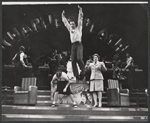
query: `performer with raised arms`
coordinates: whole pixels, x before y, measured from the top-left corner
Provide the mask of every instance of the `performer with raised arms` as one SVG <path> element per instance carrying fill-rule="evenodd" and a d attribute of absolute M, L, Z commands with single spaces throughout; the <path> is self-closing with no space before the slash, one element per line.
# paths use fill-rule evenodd
<path fill-rule="evenodd" d="M 84 63 L 82 59 L 83 59 L 83 46 L 81 42 L 82 42 L 82 35 L 83 19 L 83 14 L 82 9 L 79 5 L 78 7 L 79 9 L 78 20 L 78 24 L 76 27 L 75 21 L 71 20 L 70 19 L 69 23 L 65 16 L 65 12 L 63 9 L 62 16 L 62 20 L 64 24 L 68 30 L 70 34 L 71 43 L 72 43 L 71 50 L 71 54 L 72 64 L 74 76 L 76 77 L 77 84 L 79 81 L 79 73 L 77 68 L 77 64 L 76 64 L 77 62 L 81 70 L 82 79 L 83 79 L 84 71 Z"/>

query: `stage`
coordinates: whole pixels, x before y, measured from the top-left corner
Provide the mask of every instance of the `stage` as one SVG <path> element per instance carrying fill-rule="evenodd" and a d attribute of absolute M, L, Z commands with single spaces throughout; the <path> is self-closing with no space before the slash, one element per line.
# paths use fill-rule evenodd
<path fill-rule="evenodd" d="M 3 89 L 5 90 L 2 90 L 2 101 L 4 102 L 1 102 L 2 106 L 2 113 L 1 118 L 2 116 L 2 121 L 148 121 L 148 95 L 144 93 L 139 92 L 130 92 L 129 97 L 129 106 L 108 106 L 108 99 L 107 92 L 103 92 L 102 95 L 102 107 L 94 107 L 91 105 L 87 104 L 79 103 L 76 108 L 74 107 L 73 106 L 71 102 L 58 102 L 56 103 L 56 107 L 51 107 L 52 103 L 51 96 L 51 91 L 49 90 L 38 90 L 37 97 L 37 101 L 36 105 L 14 104 L 14 90 L 7 89 Z M 75 96 L 79 101 L 79 99 L 76 94 Z"/>
<path fill-rule="evenodd" d="M 148 108 L 130 108 L 126 107 L 104 108 L 105 107 L 99 108 L 87 107 L 78 105 L 78 107 L 76 108 L 74 108 L 70 105 L 59 104 L 57 107 L 43 106 L 16 106 L 2 105 L 2 121 L 148 121 Z"/>

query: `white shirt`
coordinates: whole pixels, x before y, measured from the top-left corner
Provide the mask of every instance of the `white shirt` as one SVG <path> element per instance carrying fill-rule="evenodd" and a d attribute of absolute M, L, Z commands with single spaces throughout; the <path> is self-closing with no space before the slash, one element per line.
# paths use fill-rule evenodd
<path fill-rule="evenodd" d="M 57 78 L 56 74 L 53 76 L 52 81 L 52 82 L 56 80 L 59 81 L 69 81 L 68 77 L 66 73 L 62 72 L 62 74 L 60 78 Z"/>
<path fill-rule="evenodd" d="M 133 59 L 134 58 L 131 57 L 127 58 L 126 62 L 127 66 L 129 66 L 133 64 Z"/>
<path fill-rule="evenodd" d="M 82 29 L 81 29 L 78 27 L 74 29 L 70 29 L 69 33 L 70 31 L 70 37 L 71 43 L 73 43 L 77 41 L 81 42 L 82 38 Z"/>
<path fill-rule="evenodd" d="M 65 16 L 63 14 L 62 16 L 62 20 L 64 24 L 67 28 L 70 34 L 70 39 L 72 44 L 73 43 L 77 41 L 81 42 L 82 36 L 82 28 L 83 18 L 83 14 L 82 10 L 79 10 L 78 21 L 78 26 L 74 29 L 72 29 Z"/>
<path fill-rule="evenodd" d="M 27 58 L 27 55 L 23 52 L 21 52 L 20 57 L 20 61 L 23 61 L 24 58 Z"/>

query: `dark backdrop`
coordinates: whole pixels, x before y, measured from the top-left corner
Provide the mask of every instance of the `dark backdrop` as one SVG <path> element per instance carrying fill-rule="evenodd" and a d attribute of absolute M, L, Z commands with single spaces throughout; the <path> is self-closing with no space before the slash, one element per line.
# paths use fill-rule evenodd
<path fill-rule="evenodd" d="M 88 27 L 83 26 L 83 35 L 84 57 L 84 61 L 88 59 L 88 57 L 94 53 L 98 53 L 102 58 L 106 57 L 106 60 L 111 61 L 113 56 L 115 52 L 106 42 L 102 40 L 96 35 L 99 31 L 103 29 L 107 29 L 108 35 L 115 34 L 122 38 L 124 43 L 129 45 L 128 51 L 134 59 L 139 68 L 143 69 L 144 71 L 145 78 L 147 78 L 148 72 L 148 14 L 147 5 L 139 4 L 105 4 L 94 4 L 96 5 L 88 4 L 79 5 L 83 8 L 84 17 L 89 18 L 95 26 L 92 33 L 89 31 L 90 26 Z M 59 52 L 70 49 L 70 41 L 69 34 L 67 30 L 64 26 L 62 26 L 58 28 L 53 28 L 33 34 L 28 37 L 24 38 L 19 42 L 15 43 L 11 47 L 7 46 L 4 47 L 2 52 L 3 64 L 10 64 L 12 58 L 17 51 L 20 45 L 24 45 L 28 49 L 29 47 L 33 56 L 39 56 L 45 54 L 49 54 L 55 49 L 59 50 Z M 7 31 L 11 30 L 13 26 L 22 23 L 27 20 L 29 20 L 35 17 L 44 16 L 50 14 L 54 17 L 56 16 L 61 17 L 61 13 L 64 9 L 67 17 L 68 16 L 74 15 L 76 20 L 78 11 L 77 5 L 7 5 L 9 6 L 3 5 L 2 8 L 2 34 L 3 38 L 5 38 Z M 125 51 L 121 55 L 121 59 L 125 62 Z"/>

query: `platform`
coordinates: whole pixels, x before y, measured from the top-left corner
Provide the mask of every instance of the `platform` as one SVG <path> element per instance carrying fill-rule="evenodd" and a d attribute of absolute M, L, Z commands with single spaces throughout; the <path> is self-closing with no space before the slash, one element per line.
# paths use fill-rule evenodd
<path fill-rule="evenodd" d="M 2 108 L 2 121 L 148 121 L 148 108 L 116 108 L 118 107 L 112 108 L 102 108 L 84 107 L 79 105 L 77 106 L 79 107 L 75 108 L 70 105 L 59 104 L 57 107 L 43 106 L 15 106 L 3 105 Z"/>

